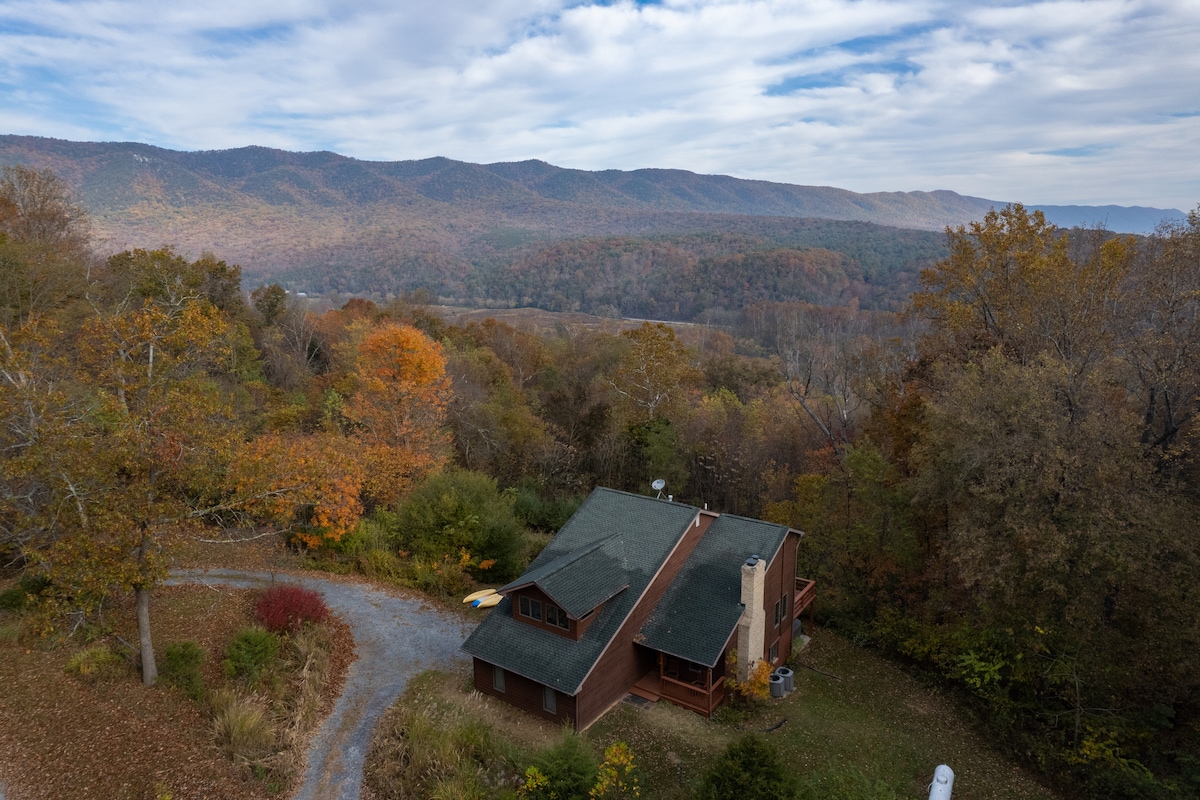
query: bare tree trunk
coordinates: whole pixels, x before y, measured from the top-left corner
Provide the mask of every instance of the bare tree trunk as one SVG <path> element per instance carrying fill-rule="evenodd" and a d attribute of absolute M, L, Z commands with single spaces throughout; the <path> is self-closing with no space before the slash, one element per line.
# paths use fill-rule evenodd
<path fill-rule="evenodd" d="M 145 687 L 151 687 L 156 683 L 157 675 L 157 670 L 151 635 L 149 607 L 150 599 L 150 593 L 148 589 L 138 588 L 135 591 L 138 629 L 141 659 L 142 680 Z"/>

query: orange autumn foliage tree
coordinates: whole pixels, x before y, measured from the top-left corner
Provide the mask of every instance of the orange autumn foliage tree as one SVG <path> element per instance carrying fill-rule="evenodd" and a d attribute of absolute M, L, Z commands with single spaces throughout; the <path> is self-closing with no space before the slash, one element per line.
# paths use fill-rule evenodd
<path fill-rule="evenodd" d="M 346 402 L 345 415 L 353 424 L 352 436 L 361 444 L 365 471 L 364 496 L 372 503 L 391 505 L 420 477 L 443 466 L 448 461 L 449 443 L 443 424 L 450 395 L 450 383 L 441 346 L 412 326 L 386 322 L 369 331 L 358 345 L 354 376 L 355 392 Z"/>
<path fill-rule="evenodd" d="M 337 435 L 285 436 L 265 433 L 243 447 L 231 470 L 235 495 L 243 500 L 243 506 L 249 513 L 291 531 L 296 538 L 307 545 L 315 547 L 326 541 L 336 541 L 356 525 L 363 511 L 360 497 L 365 478 L 364 467 L 351 442 Z"/>

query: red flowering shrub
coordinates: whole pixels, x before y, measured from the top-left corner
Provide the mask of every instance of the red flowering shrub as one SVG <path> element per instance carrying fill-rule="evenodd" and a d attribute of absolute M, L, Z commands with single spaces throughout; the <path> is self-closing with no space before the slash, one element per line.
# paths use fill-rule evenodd
<path fill-rule="evenodd" d="M 279 585 L 266 590 L 256 605 L 255 614 L 264 627 L 273 632 L 296 631 L 306 623 L 321 623 L 329 617 L 329 611 L 320 594 L 315 591 L 291 585 Z"/>

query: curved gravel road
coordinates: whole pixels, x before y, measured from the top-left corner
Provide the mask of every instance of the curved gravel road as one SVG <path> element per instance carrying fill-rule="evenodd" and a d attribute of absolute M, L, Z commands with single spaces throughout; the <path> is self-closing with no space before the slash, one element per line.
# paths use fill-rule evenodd
<path fill-rule="evenodd" d="M 400 596 L 365 584 L 334 581 L 306 574 L 257 572 L 223 569 L 174 571 L 168 583 L 201 583 L 246 588 L 265 588 L 278 583 L 295 584 L 320 592 L 329 608 L 351 626 L 358 656 L 349 669 L 341 696 L 309 746 L 305 776 L 294 800 L 358 800 L 361 794 L 364 760 L 374 728 L 382 714 L 405 689 L 410 678 L 429 668 L 443 669 L 457 661 L 466 660 L 460 649 L 473 624 L 415 598 Z"/>

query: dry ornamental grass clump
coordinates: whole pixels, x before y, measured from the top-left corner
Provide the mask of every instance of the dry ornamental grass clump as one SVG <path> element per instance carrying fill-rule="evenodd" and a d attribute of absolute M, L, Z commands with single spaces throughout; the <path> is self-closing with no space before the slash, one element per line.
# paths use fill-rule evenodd
<path fill-rule="evenodd" d="M 234 761 L 241 763 L 254 763 L 272 754 L 276 740 L 275 730 L 267 709 L 261 699 L 251 695 L 242 695 L 230 688 L 224 687 L 212 693 L 213 727 L 214 737 L 221 751 Z"/>
<path fill-rule="evenodd" d="M 96 645 L 80 651 L 70 658 L 66 666 L 66 672 L 88 683 L 92 683 L 119 678 L 128 671 L 128 661 L 121 655 L 112 651 L 107 645 Z"/>

